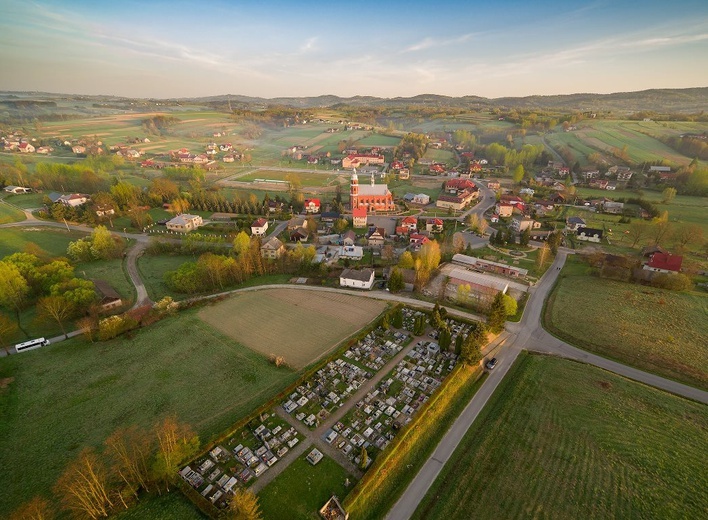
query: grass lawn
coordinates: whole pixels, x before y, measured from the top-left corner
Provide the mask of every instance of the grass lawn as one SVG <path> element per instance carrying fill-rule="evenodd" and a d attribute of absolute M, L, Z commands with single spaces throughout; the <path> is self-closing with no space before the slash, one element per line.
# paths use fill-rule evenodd
<path fill-rule="evenodd" d="M 0 224 L 4 224 L 8 223 L 19 222 L 26 220 L 25 214 L 21 211 L 11 206 L 0 201 Z"/>
<path fill-rule="evenodd" d="M 284 181 L 293 176 L 299 179 L 303 186 L 324 186 L 337 184 L 339 179 L 345 179 L 346 175 L 339 174 L 335 172 L 323 169 L 321 174 L 317 173 L 305 172 L 299 173 L 279 171 L 275 170 L 258 170 L 238 178 L 239 181 L 252 182 L 258 179 L 275 180 L 279 180 Z"/>
<path fill-rule="evenodd" d="M 176 299 L 180 299 L 185 297 L 185 295 L 171 291 L 164 282 L 164 274 L 168 271 L 172 271 L 178 269 L 183 263 L 198 260 L 196 255 L 144 255 L 138 258 L 138 266 L 142 280 L 152 301 L 157 301 L 163 297 L 168 295 Z"/>
<path fill-rule="evenodd" d="M 397 146 L 401 141 L 400 137 L 391 136 L 379 134 L 372 134 L 372 135 L 359 139 L 356 143 L 357 146 Z"/>
<path fill-rule="evenodd" d="M 355 479 L 351 476 L 337 463 L 329 457 L 325 457 L 314 467 L 306 459 L 304 455 L 296 460 L 272 482 L 261 491 L 258 496 L 263 516 L 266 520 L 314 520 L 320 518 L 318 511 L 332 495 L 336 495 L 341 501 L 355 483 Z M 350 481 L 349 488 L 345 487 L 345 481 L 348 477 Z"/>
<path fill-rule="evenodd" d="M 16 252 L 31 252 L 47 258 L 61 256 L 65 256 L 69 242 L 86 237 L 86 233 L 74 231 L 67 231 L 59 228 L 33 227 L 28 227 L 0 229 L 0 258 Z"/>
<path fill-rule="evenodd" d="M 586 349 L 648 371 L 708 390 L 708 294 L 697 292 L 677 292 L 599 278 L 588 275 L 588 266 L 579 259 L 570 256 L 548 301 L 544 314 L 544 324 L 548 330 L 565 340 Z"/>
<path fill-rule="evenodd" d="M 35 208 L 39 208 L 43 206 L 42 201 L 47 194 L 43 193 L 31 193 L 29 194 L 24 194 L 8 195 L 4 197 L 7 202 L 17 207 L 22 209 Z"/>
<path fill-rule="evenodd" d="M 706 407 L 614 375 L 597 368 L 561 359 L 523 353 L 468 432 L 415 513 L 414 519 L 468 519 L 473 511 L 475 518 L 599 518 L 701 518 L 708 508 L 708 473 L 705 469 L 705 454 L 708 449 Z"/>
<path fill-rule="evenodd" d="M 76 275 L 89 279 L 99 279 L 107 281 L 119 294 L 125 300 L 135 300 L 135 290 L 124 269 L 122 259 L 113 259 L 109 260 L 101 260 L 77 264 L 75 268 Z"/>
<path fill-rule="evenodd" d="M 296 379 L 296 373 L 286 368 L 277 368 L 260 355 L 238 344 L 201 321 L 194 311 L 186 311 L 127 337 L 94 344 L 79 339 L 0 359 L 0 379 L 11 378 L 6 387 L 0 390 L 0 451 L 3 455 L 3 472 L 0 481 L 0 517 L 6 517 L 9 511 L 36 494 L 47 494 L 67 463 L 85 446 L 101 446 L 107 436 L 119 426 L 137 425 L 148 428 L 166 415 L 176 414 L 179 420 L 189 423 L 205 443 L 259 406 Z"/>
<path fill-rule="evenodd" d="M 200 520 L 206 518 L 184 495 L 177 490 L 175 490 L 170 493 L 162 496 L 147 496 L 141 499 L 139 503 L 124 513 L 116 514 L 113 518 L 121 520 Z"/>

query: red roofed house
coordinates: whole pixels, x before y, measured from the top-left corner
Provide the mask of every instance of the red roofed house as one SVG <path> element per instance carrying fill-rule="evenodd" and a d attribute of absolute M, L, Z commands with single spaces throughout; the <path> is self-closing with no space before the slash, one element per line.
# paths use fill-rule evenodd
<path fill-rule="evenodd" d="M 347 168 L 356 168 L 362 165 L 377 164 L 383 164 L 385 160 L 384 155 L 365 154 L 351 154 L 342 159 L 342 167 L 346 169 Z"/>
<path fill-rule="evenodd" d="M 525 202 L 520 197 L 512 195 L 502 195 L 499 201 L 505 204 L 509 204 L 513 206 L 520 211 L 523 212 L 525 211 Z"/>
<path fill-rule="evenodd" d="M 678 255 L 673 255 L 669 253 L 656 252 L 651 255 L 649 260 L 643 267 L 643 269 L 655 272 L 665 273 L 669 274 L 678 273 L 681 269 L 683 257 Z"/>
<path fill-rule="evenodd" d="M 400 226 L 406 228 L 409 232 L 418 230 L 417 229 L 417 218 L 414 216 L 408 216 L 403 219 Z"/>
<path fill-rule="evenodd" d="M 366 207 L 362 206 L 352 210 L 353 224 L 353 228 L 365 228 L 367 225 L 367 212 Z"/>
<path fill-rule="evenodd" d="M 265 218 L 260 218 L 252 223 L 251 227 L 252 235 L 257 236 L 264 236 L 268 228 L 268 222 Z"/>
<path fill-rule="evenodd" d="M 495 211 L 498 216 L 504 218 L 512 216 L 515 206 L 510 204 L 502 203 L 497 203 Z"/>
<path fill-rule="evenodd" d="M 429 218 L 426 223 L 426 231 L 430 233 L 437 233 L 442 232 L 444 224 L 443 220 L 438 218 Z"/>
<path fill-rule="evenodd" d="M 411 244 L 418 246 L 421 246 L 426 243 L 430 241 L 430 239 L 426 236 L 421 234 L 415 233 L 414 233 L 409 236 L 410 245 Z"/>
<path fill-rule="evenodd" d="M 310 214 L 315 213 L 319 213 L 321 204 L 319 199 L 309 199 L 305 200 L 304 207 L 306 213 Z"/>

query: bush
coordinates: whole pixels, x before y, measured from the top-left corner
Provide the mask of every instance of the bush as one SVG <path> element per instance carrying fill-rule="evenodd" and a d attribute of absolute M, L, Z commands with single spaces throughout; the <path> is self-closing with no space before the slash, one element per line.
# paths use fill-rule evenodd
<path fill-rule="evenodd" d="M 661 273 L 653 277 L 651 281 L 652 286 L 664 289 L 678 291 L 683 291 L 690 290 L 693 285 L 689 277 L 681 273 L 671 274 L 667 274 Z"/>

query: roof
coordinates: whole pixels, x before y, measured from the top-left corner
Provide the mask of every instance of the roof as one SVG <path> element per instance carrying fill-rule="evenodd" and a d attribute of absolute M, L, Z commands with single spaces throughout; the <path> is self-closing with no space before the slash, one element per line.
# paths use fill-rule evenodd
<path fill-rule="evenodd" d="M 463 269 L 453 268 L 449 274 L 450 278 L 462 282 L 473 284 L 504 292 L 508 289 L 509 285 L 507 281 L 490 275 L 477 273 Z"/>
<path fill-rule="evenodd" d="M 602 238 L 603 234 L 603 230 L 593 228 L 583 227 L 578 227 L 577 230 L 577 235 L 581 235 L 583 233 L 587 236 L 597 235 L 599 237 L 597 238 Z"/>
<path fill-rule="evenodd" d="M 362 207 L 364 206 L 352 210 L 352 213 L 353 217 L 357 218 L 366 217 L 367 215 L 366 207 Z"/>
<path fill-rule="evenodd" d="M 403 224 L 417 224 L 418 219 L 414 216 L 406 216 L 402 221 Z"/>
<path fill-rule="evenodd" d="M 572 216 L 567 218 L 567 223 L 572 224 L 586 224 L 585 220 L 580 217 L 576 216 Z"/>
<path fill-rule="evenodd" d="M 442 219 L 438 218 L 429 218 L 427 221 L 428 224 L 430 224 L 438 226 L 442 226 L 444 223 Z"/>
<path fill-rule="evenodd" d="M 315 198 L 311 199 L 309 199 L 305 200 L 304 204 L 307 205 L 312 204 L 319 207 L 320 205 L 321 204 L 319 199 Z"/>
<path fill-rule="evenodd" d="M 117 292 L 107 281 L 101 280 L 92 280 L 97 291 L 103 298 L 116 299 L 121 299 L 120 295 Z"/>
<path fill-rule="evenodd" d="M 453 263 L 458 263 L 469 266 L 475 266 L 480 265 L 493 266 L 511 270 L 518 272 L 520 275 L 525 276 L 528 274 L 528 270 L 512 265 L 487 260 L 462 254 L 454 254 L 452 260 Z"/>
<path fill-rule="evenodd" d="M 680 271 L 682 263 L 683 257 L 678 255 L 673 255 L 669 253 L 665 253 L 657 252 L 652 255 L 647 265 L 652 268 L 667 270 L 676 272 Z"/>
<path fill-rule="evenodd" d="M 478 190 L 477 186 L 472 181 L 468 179 L 457 178 L 449 180 L 445 183 L 445 189 L 456 189 L 458 190 L 467 189 L 474 191 Z"/>
<path fill-rule="evenodd" d="M 283 247 L 283 243 L 276 237 L 270 237 L 262 244 L 261 249 L 273 250 L 277 250 Z"/>
<path fill-rule="evenodd" d="M 251 227 L 262 227 L 266 225 L 267 224 L 267 220 L 263 218 L 260 218 L 258 219 L 252 223 Z"/>
<path fill-rule="evenodd" d="M 188 214 L 183 214 L 176 216 L 167 222 L 170 224 L 186 225 L 189 221 L 199 218 L 199 217 L 194 215 Z"/>
<path fill-rule="evenodd" d="M 363 185 L 359 185 L 359 195 L 368 196 L 385 196 L 390 193 L 386 184 L 376 184 L 372 186 L 365 184 Z"/>
<path fill-rule="evenodd" d="M 349 238 L 353 240 L 356 240 L 356 234 L 353 230 L 349 229 L 351 230 L 347 230 L 342 236 L 343 239 L 345 239 Z"/>
<path fill-rule="evenodd" d="M 374 270 L 369 268 L 365 268 L 360 270 L 350 269 L 346 269 L 340 274 L 340 278 L 342 278 L 366 282 L 370 281 L 374 275 Z"/>

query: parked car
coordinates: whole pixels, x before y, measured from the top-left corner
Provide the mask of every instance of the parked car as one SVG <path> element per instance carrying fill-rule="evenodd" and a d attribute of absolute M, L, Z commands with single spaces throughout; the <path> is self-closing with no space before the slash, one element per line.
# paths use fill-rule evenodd
<path fill-rule="evenodd" d="M 493 370 L 496 366 L 498 362 L 497 358 L 493 358 L 486 363 L 486 368 L 489 370 Z"/>

